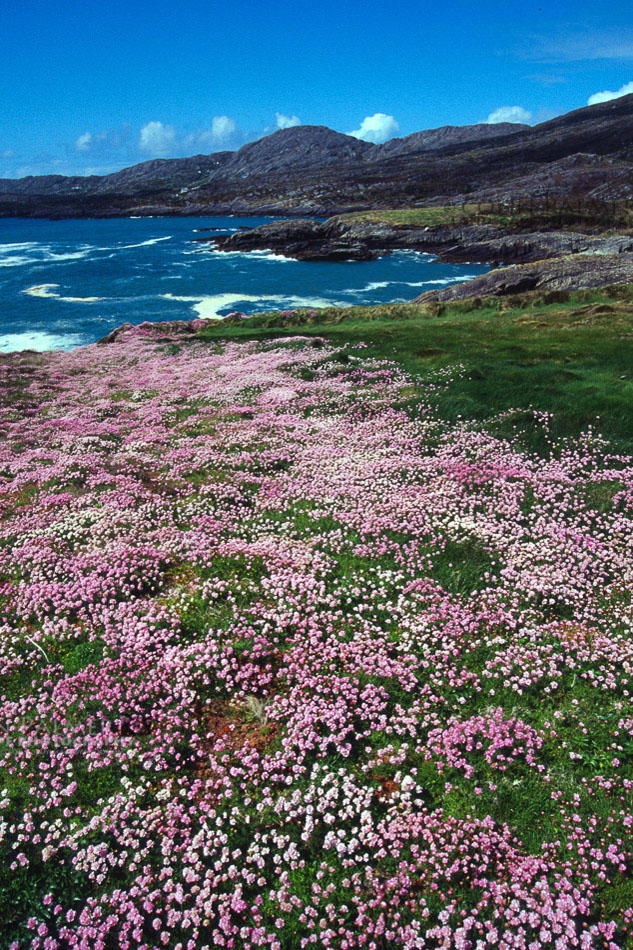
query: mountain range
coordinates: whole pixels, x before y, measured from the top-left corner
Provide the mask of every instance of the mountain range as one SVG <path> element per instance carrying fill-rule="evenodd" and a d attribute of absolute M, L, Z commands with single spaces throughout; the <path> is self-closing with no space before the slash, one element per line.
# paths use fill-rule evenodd
<path fill-rule="evenodd" d="M 174 159 L 155 159 L 103 176 L 31 176 L 19 179 L 0 179 L 0 216 L 66 217 L 166 214 L 309 215 L 326 216 L 345 211 L 426 204 L 433 202 L 512 201 L 526 198 L 583 196 L 615 201 L 633 197 L 633 94 L 600 104 L 586 107 L 533 127 L 509 123 L 440 127 L 375 145 L 321 126 L 300 126 L 279 130 L 238 150 Z"/>

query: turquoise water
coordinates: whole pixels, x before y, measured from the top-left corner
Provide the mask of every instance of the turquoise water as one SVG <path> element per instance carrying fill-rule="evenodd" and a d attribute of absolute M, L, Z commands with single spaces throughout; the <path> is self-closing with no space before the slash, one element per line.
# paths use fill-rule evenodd
<path fill-rule="evenodd" d="M 440 265 L 428 254 L 400 252 L 373 262 L 309 263 L 292 261 L 268 252 L 223 254 L 195 242 L 202 228 L 213 228 L 224 234 L 269 220 L 262 218 L 135 218 L 123 219 L 44 221 L 0 218 L 0 351 L 67 348 L 97 340 L 121 324 L 202 317 L 217 318 L 237 309 L 248 314 L 264 310 L 374 303 L 409 300 L 422 291 L 466 279 L 488 270 L 484 265 Z"/>

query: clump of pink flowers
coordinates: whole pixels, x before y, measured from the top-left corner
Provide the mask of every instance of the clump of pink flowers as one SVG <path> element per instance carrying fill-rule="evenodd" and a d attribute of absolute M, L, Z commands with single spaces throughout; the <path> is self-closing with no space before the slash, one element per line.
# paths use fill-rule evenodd
<path fill-rule="evenodd" d="M 538 754 L 543 747 L 543 739 L 537 731 L 526 723 L 514 717 L 505 720 L 503 708 L 495 708 L 486 715 L 475 716 L 463 721 L 451 716 L 445 726 L 430 731 L 427 741 L 427 758 L 434 758 L 441 770 L 448 768 L 463 772 L 465 778 L 471 778 L 476 773 L 476 767 L 470 760 L 481 756 L 491 769 L 506 772 L 513 763 L 523 760 L 528 766 L 545 771 L 545 766 L 539 762 Z"/>

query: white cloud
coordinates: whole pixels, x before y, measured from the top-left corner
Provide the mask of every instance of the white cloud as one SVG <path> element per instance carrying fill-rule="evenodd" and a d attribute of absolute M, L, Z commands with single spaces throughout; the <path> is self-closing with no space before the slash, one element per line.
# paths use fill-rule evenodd
<path fill-rule="evenodd" d="M 191 133 L 182 140 L 182 146 L 186 149 L 205 147 L 213 148 L 231 138 L 237 131 L 237 125 L 234 119 L 224 115 L 222 116 L 217 116 L 212 119 L 211 128 Z"/>
<path fill-rule="evenodd" d="M 610 91 L 606 90 L 595 94 L 589 97 L 586 105 L 592 105 L 607 102 L 629 94 L 633 94 L 633 82 L 629 82 L 616 91 Z"/>
<path fill-rule="evenodd" d="M 11 149 L 6 149 L 0 153 L 0 157 L 3 159 L 10 159 L 15 157 L 15 152 Z"/>
<path fill-rule="evenodd" d="M 362 121 L 359 129 L 353 131 L 348 134 L 359 139 L 379 144 L 395 136 L 399 131 L 399 126 L 394 116 L 383 114 L 385 113 L 375 113 L 374 115 L 365 117 Z"/>
<path fill-rule="evenodd" d="M 92 143 L 92 134 L 89 132 L 85 132 L 76 139 L 75 144 L 75 149 L 78 151 L 87 151 Z"/>
<path fill-rule="evenodd" d="M 140 134 L 139 145 L 140 150 L 156 157 L 170 154 L 174 149 L 176 142 L 176 134 L 174 128 L 159 121 L 151 121 L 142 127 Z"/>
<path fill-rule="evenodd" d="M 212 119 L 211 132 L 214 139 L 218 141 L 222 141 L 227 139 L 238 129 L 235 120 L 225 115 L 216 116 Z"/>
<path fill-rule="evenodd" d="M 499 108 L 491 113 L 486 120 L 486 124 L 513 123 L 529 124 L 532 119 L 532 113 L 520 106 L 505 106 Z"/>
<path fill-rule="evenodd" d="M 284 129 L 299 126 L 302 124 L 298 116 L 294 115 L 290 116 L 277 112 L 275 112 L 277 129 Z"/>
<path fill-rule="evenodd" d="M 77 138 L 72 146 L 75 152 L 88 153 L 92 156 L 102 156 L 107 153 L 114 157 L 123 150 L 130 155 L 136 154 L 136 136 L 131 126 L 126 122 L 117 128 L 95 132 L 86 131 Z"/>

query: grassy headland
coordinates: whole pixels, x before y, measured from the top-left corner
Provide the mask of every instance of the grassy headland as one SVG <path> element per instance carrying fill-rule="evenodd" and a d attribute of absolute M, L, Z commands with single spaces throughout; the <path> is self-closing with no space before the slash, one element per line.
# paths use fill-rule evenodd
<path fill-rule="evenodd" d="M 633 227 L 633 211 L 628 202 L 614 202 L 571 198 L 553 201 L 468 203 L 447 205 L 428 205 L 423 207 L 361 211 L 341 215 L 334 219 L 342 223 L 363 222 L 406 227 L 449 227 L 459 225 L 486 224 L 516 230 L 533 230 L 544 228 L 595 230 L 628 229 Z"/>

